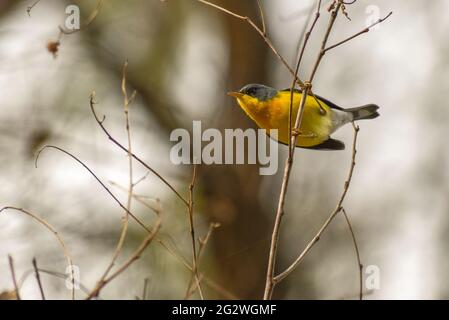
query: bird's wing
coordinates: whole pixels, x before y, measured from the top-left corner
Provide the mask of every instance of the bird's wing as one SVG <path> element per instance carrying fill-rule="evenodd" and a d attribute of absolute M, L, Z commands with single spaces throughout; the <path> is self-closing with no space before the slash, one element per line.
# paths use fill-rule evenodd
<path fill-rule="evenodd" d="M 345 110 L 344 108 L 340 107 L 339 106 L 324 98 L 318 95 L 315 95 L 318 99 L 322 101 L 326 104 L 331 108 L 339 110 Z M 302 90 L 294 88 L 294 92 L 301 93 L 302 93 Z M 288 93 L 291 89 L 292 88 L 287 88 L 279 91 L 288 91 Z M 311 95 L 310 95 L 310 96 L 314 97 Z"/>

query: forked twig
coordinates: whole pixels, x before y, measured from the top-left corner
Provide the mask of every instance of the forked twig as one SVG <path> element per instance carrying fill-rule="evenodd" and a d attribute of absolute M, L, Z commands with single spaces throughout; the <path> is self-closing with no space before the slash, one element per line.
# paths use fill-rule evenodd
<path fill-rule="evenodd" d="M 376 21 L 364 29 L 357 33 L 339 42 L 324 49 L 325 53 L 326 52 L 335 48 L 359 36 L 370 31 L 370 29 L 386 20 L 387 19 L 394 13 L 392 12 L 391 11 L 388 15 L 383 18 L 381 18 Z"/>
<path fill-rule="evenodd" d="M 123 247 L 126 237 L 128 229 L 129 221 L 129 213 L 131 209 L 131 204 L 133 197 L 133 190 L 134 186 L 133 177 L 133 159 L 131 155 L 132 154 L 131 133 L 129 115 L 129 106 L 135 96 L 136 92 L 135 90 L 129 99 L 126 86 L 126 81 L 128 62 L 126 61 L 123 67 L 123 71 L 121 88 L 124 101 L 123 106 L 125 118 L 125 126 L 127 134 L 128 148 L 128 157 L 129 181 L 127 193 L 128 193 L 127 197 L 126 210 L 122 218 L 122 227 L 117 245 L 110 263 L 109 264 L 98 282 L 102 283 L 112 269 Z"/>
<path fill-rule="evenodd" d="M 278 275 L 274 277 L 274 283 L 278 283 L 284 279 L 296 269 L 302 261 L 306 255 L 316 243 L 319 239 L 330 223 L 335 217 L 342 209 L 342 205 L 348 191 L 352 178 L 356 162 L 355 161 L 357 151 L 356 146 L 359 129 L 360 128 L 353 123 L 354 132 L 352 152 L 351 163 L 347 178 L 344 184 L 343 192 L 342 193 L 335 208 L 328 218 L 324 223 L 317 233 L 310 242 L 306 245 L 305 249 L 301 252 L 295 261 L 284 271 Z"/>
<path fill-rule="evenodd" d="M 321 234 L 339 211 L 341 211 L 341 205 L 346 195 L 349 185 L 355 163 L 355 144 L 359 128 L 353 124 L 355 132 L 354 136 L 353 157 L 353 164 L 350 170 L 350 176 L 346 182 L 344 190 L 337 207 L 324 224 L 314 239 L 309 243 L 301 254 L 289 268 L 277 276 L 274 275 L 276 255 L 279 238 L 279 232 L 284 212 L 284 206 L 294 155 L 296 143 L 300 130 L 303 110 L 309 93 L 314 96 L 311 90 L 313 80 L 322 59 L 326 52 L 327 44 L 329 37 L 339 11 L 345 3 L 341 0 L 334 0 L 329 9 L 331 13 L 330 19 L 318 55 L 314 64 L 308 81 L 305 82 L 293 132 L 289 134 L 291 138 L 289 142 L 289 155 L 286 161 L 275 221 L 272 234 L 268 264 L 266 284 L 264 294 L 264 299 L 271 299 L 275 284 L 282 280 L 293 271 L 318 239 Z M 329 47 L 329 50 L 354 38 L 357 36 L 367 32 L 365 28 L 363 31 L 333 46 Z M 387 19 L 391 14 L 368 27 L 368 31 L 373 26 Z M 293 97 L 293 92 L 291 92 L 291 102 L 290 109 L 292 109 Z M 318 12 L 315 16 L 319 16 Z M 293 84 L 291 91 L 293 91 Z"/>
<path fill-rule="evenodd" d="M 89 300 L 98 296 L 100 292 L 105 286 L 122 273 L 136 261 L 140 258 L 142 254 L 152 241 L 160 229 L 161 225 L 161 217 L 158 218 L 154 227 L 131 256 L 113 273 L 109 276 L 104 279 L 100 282 L 98 282 L 95 288 L 91 291 L 86 300 Z"/>

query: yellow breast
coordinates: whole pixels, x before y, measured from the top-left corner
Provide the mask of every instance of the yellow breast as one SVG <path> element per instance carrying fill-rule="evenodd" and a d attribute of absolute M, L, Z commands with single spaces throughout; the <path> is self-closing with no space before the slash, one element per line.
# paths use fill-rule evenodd
<path fill-rule="evenodd" d="M 280 91 L 277 95 L 270 99 L 265 101 L 261 101 L 255 98 L 247 96 L 238 99 L 239 104 L 249 117 L 255 121 L 258 126 L 264 129 L 278 129 L 278 139 L 281 143 L 288 144 L 288 130 L 290 99 L 290 91 Z M 300 134 L 298 137 L 297 146 L 305 147 L 309 147 L 317 145 L 328 139 L 332 128 L 332 110 L 327 104 L 308 95 L 304 108 L 303 116 L 300 128 Z M 295 91 L 293 100 L 292 127 L 296 118 L 302 94 Z"/>

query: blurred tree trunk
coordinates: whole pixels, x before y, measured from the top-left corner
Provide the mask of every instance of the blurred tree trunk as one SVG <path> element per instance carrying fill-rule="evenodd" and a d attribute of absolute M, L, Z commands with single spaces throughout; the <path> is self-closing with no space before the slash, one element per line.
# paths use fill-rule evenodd
<path fill-rule="evenodd" d="M 265 281 L 265 276 L 269 242 L 268 237 L 271 225 L 259 201 L 259 194 L 261 178 L 257 165 L 233 165 L 231 166 L 204 166 L 200 169 L 204 171 L 201 181 L 205 191 L 205 212 L 215 221 L 222 222 L 222 227 L 218 229 L 212 240 L 215 247 L 216 259 L 216 271 L 217 281 L 240 298 L 245 299 L 261 298 Z M 267 57 L 269 52 L 262 38 L 245 22 L 228 15 L 222 15 L 229 41 L 229 85 L 231 89 L 237 89 L 248 83 L 266 83 L 268 79 L 267 70 Z M 226 108 L 221 117 L 220 128 L 240 128 L 245 129 L 254 126 L 253 122 L 248 119 L 232 99 L 233 108 Z M 255 1 L 221 1 L 220 5 L 237 13 L 251 17 L 255 21 L 259 21 L 259 13 Z"/>

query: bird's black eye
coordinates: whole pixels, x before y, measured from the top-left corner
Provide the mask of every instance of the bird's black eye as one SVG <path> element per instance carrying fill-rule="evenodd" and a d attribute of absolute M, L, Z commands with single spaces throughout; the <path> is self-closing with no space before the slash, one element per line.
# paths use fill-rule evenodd
<path fill-rule="evenodd" d="M 247 94 L 251 96 L 255 96 L 256 92 L 257 92 L 256 88 L 252 87 L 250 89 L 249 87 L 246 91 L 246 95 Z"/>

